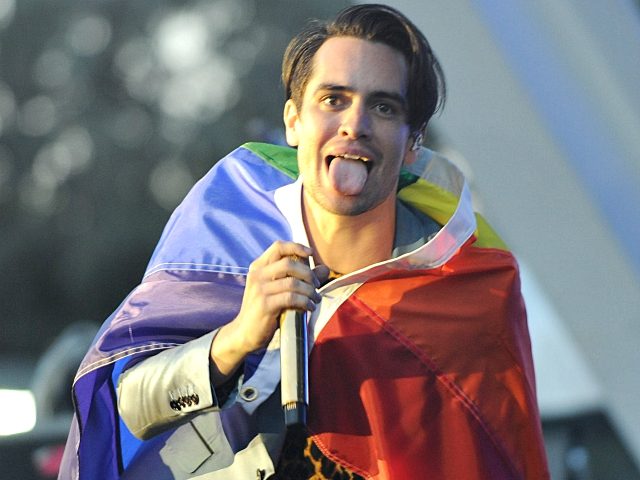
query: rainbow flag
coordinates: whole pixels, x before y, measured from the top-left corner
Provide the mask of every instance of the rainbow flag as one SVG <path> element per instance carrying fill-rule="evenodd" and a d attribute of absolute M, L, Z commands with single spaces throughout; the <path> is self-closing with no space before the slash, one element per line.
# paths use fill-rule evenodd
<path fill-rule="evenodd" d="M 418 163 L 402 173 L 397 196 L 443 225 L 438 235 L 420 250 L 332 282 L 324 292 L 357 285 L 326 322 L 314 328 L 314 343 L 310 359 L 310 431 L 321 450 L 329 457 L 362 475 L 378 479 L 413 478 L 515 479 L 548 478 L 535 392 L 535 384 L 526 319 L 516 261 L 485 221 L 471 210 L 469 192 L 460 174 L 442 158 L 427 152 Z M 141 283 L 103 324 L 81 365 L 73 385 L 75 413 L 59 478 L 119 479 L 130 458 L 143 456 L 149 441 L 129 441 L 116 407 L 115 383 L 118 371 L 155 353 L 193 340 L 230 321 L 239 309 L 249 264 L 275 240 L 292 240 L 292 229 L 275 198 L 279 188 L 293 183 L 298 175 L 295 150 L 283 147 L 254 143 L 241 146 L 219 162 L 198 182 L 170 218 Z M 245 361 L 244 381 L 250 381 L 262 359 L 257 353 Z"/>

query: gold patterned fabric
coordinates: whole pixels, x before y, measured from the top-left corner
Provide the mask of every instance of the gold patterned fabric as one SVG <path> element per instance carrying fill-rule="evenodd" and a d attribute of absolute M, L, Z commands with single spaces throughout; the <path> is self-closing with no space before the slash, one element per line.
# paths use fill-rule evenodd
<path fill-rule="evenodd" d="M 270 477 L 270 480 L 364 480 L 364 478 L 337 464 L 323 454 L 304 429 L 293 429 L 288 431 L 275 475 Z"/>

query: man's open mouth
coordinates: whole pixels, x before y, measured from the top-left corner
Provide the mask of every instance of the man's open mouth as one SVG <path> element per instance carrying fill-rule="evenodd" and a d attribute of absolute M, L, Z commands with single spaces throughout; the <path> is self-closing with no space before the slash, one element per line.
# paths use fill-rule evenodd
<path fill-rule="evenodd" d="M 362 156 L 356 154 L 344 153 L 345 154 L 334 155 L 330 155 L 326 158 L 327 166 L 329 166 L 332 161 L 336 158 L 340 157 L 346 160 L 355 161 L 359 161 L 363 162 L 367 170 L 367 173 L 369 173 L 373 165 L 373 163 L 368 157 Z"/>

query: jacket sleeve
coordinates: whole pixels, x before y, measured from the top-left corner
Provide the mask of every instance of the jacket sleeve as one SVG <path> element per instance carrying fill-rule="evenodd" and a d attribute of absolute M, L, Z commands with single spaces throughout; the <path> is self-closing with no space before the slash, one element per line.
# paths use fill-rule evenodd
<path fill-rule="evenodd" d="M 220 407 L 215 391 L 210 380 L 209 355 L 211 344 L 219 328 L 203 336 L 179 346 L 165 350 L 139 363 L 120 374 L 117 387 L 118 407 L 121 418 L 133 435 L 141 439 L 147 439 L 171 426 L 188 421 L 196 415 L 206 409 L 214 410 Z"/>

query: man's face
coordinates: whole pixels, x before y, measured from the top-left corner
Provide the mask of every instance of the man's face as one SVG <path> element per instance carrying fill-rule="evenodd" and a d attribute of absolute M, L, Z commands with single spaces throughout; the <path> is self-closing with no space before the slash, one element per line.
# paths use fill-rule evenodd
<path fill-rule="evenodd" d="M 394 198 L 400 168 L 403 162 L 412 160 L 410 131 L 407 121 L 407 64 L 401 53 L 386 45 L 352 37 L 331 37 L 321 46 L 314 56 L 312 73 L 305 90 L 300 111 L 290 99 L 285 106 L 284 116 L 288 144 L 298 147 L 298 161 L 303 180 L 304 199 L 330 212 L 341 215 L 358 215 Z"/>

